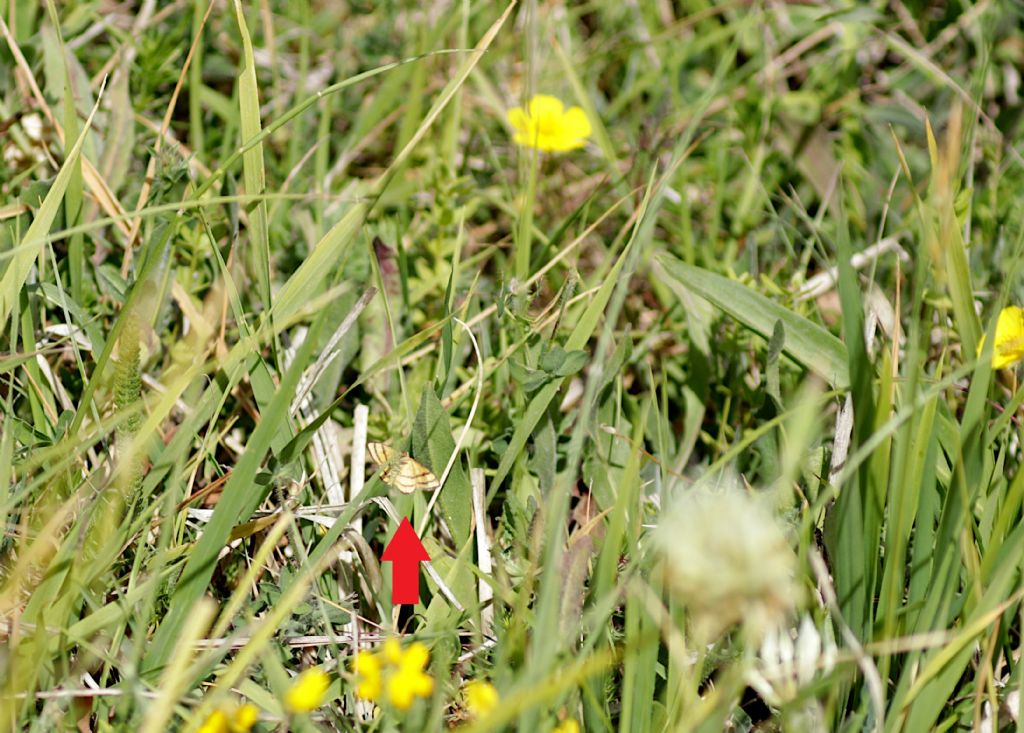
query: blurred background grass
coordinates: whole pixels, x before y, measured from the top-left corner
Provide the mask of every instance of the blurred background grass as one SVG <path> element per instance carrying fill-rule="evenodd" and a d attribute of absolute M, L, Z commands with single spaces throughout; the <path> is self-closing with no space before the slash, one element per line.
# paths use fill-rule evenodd
<path fill-rule="evenodd" d="M 1017 2 L 670 2 L 374 3 L 80 1 L 7 4 L 0 16 L 0 326 L 0 516 L 5 524 L 0 552 L 0 727 L 4 730 L 195 730 L 245 698 L 260 711 L 254 730 L 624 730 L 1020 730 L 1022 477 L 1016 371 L 994 371 L 979 345 L 1003 304 L 1020 302 L 1022 10 Z M 429 648 L 432 689 L 405 709 L 384 691 L 359 700 L 352 659 L 396 635 Z M 583 109 L 594 129 L 584 149 L 553 155 L 515 146 L 505 113 L 541 92 Z M 411 517 L 432 557 L 417 607 L 392 607 L 390 566 L 379 557 L 402 515 Z M 397 494 L 368 473 L 366 439 L 406 449 L 445 480 L 438 497 Z M 312 712 L 289 708 L 286 692 L 299 671 L 316 667 L 330 674 L 330 688 Z M 463 689 L 470 679 L 494 685 L 486 706 Z"/>

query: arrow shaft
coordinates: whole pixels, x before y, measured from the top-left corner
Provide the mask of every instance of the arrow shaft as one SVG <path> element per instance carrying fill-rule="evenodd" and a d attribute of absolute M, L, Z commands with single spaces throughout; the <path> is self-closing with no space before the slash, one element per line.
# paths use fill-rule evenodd
<path fill-rule="evenodd" d="M 393 582 L 392 593 L 392 601 L 393 605 L 405 604 L 414 605 L 419 603 L 419 561 L 405 560 L 392 562 L 392 578 Z"/>
<path fill-rule="evenodd" d="M 404 516 L 397 530 L 385 549 L 382 558 L 383 562 L 392 562 L 392 601 L 394 605 L 405 604 L 414 605 L 419 602 L 419 562 L 429 560 L 429 556 L 408 519 Z"/>

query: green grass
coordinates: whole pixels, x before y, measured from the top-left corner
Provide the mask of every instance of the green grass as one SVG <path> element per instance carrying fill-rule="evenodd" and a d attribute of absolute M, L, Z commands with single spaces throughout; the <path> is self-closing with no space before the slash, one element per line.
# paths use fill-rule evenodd
<path fill-rule="evenodd" d="M 999 309 L 1024 300 L 1018 271 L 1023 247 L 1020 67 L 1024 64 L 1024 14 L 1015 2 L 823 4 L 667 2 L 473 3 L 185 2 L 126 5 L 85 1 L 7 4 L 0 15 L 0 502 L 0 731 L 192 731 L 246 699 L 260 711 L 254 731 L 551 730 L 619 731 L 1024 730 L 1020 707 L 1024 529 L 1019 367 L 994 371 L 989 356 Z M 387 691 L 358 700 L 354 658 L 394 637 L 429 648 L 432 692 L 400 711 Z M 585 148 L 554 155 L 516 146 L 505 114 L 542 92 L 584 109 L 593 129 Z M 383 551 L 402 516 L 409 516 L 433 559 L 420 575 L 421 604 L 395 607 Z M 381 482 L 362 459 L 367 440 L 386 441 L 425 464 L 444 481 L 438 494 L 402 494 Z M 288 711 L 284 701 L 295 676 L 315 666 L 331 675 L 326 699 L 312 712 Z M 488 715 L 468 709 L 464 687 L 470 679 L 493 683 L 499 702 Z"/>

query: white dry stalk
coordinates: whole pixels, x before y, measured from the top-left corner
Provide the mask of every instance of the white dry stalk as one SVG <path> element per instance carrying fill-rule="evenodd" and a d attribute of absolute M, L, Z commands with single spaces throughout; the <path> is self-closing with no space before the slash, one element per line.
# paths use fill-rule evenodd
<path fill-rule="evenodd" d="M 338 327 L 314 364 L 305 370 L 300 380 L 291 409 L 293 415 L 297 413 L 299 406 L 323 375 L 334 360 L 340 353 L 339 343 L 355 323 L 358 317 L 376 294 L 376 288 L 369 286 L 342 322 Z"/>
<path fill-rule="evenodd" d="M 835 436 L 828 478 L 829 483 L 835 486 L 843 470 L 850 449 L 853 425 L 853 408 L 852 395 L 848 393 L 836 419 Z"/>
<path fill-rule="evenodd" d="M 361 646 L 365 647 L 370 643 L 377 643 L 385 641 L 391 635 L 373 632 L 360 635 L 358 640 L 350 634 L 345 633 L 341 634 L 301 635 L 280 637 L 280 643 L 291 648 L 318 648 L 328 644 L 357 648 Z M 197 640 L 193 645 L 196 649 L 205 650 L 218 650 L 239 649 L 248 645 L 252 640 L 251 636 L 232 636 L 213 639 L 209 638 Z"/>
<path fill-rule="evenodd" d="M 47 383 L 56 397 L 61 406 L 65 410 L 74 410 L 74 405 L 63 386 L 62 382 L 56 379 L 48 362 L 41 353 L 36 353 L 36 361 Z M 37 349 L 43 348 L 43 344 L 37 344 Z M 56 422 L 56 415 L 51 415 L 52 419 Z M 50 407 L 45 402 L 44 407 Z"/>
<path fill-rule="evenodd" d="M 993 710 L 990 700 L 986 699 L 983 708 L 983 716 L 979 728 L 979 733 L 994 733 L 1018 722 L 1020 705 L 1020 690 L 1014 690 L 1002 696 L 1005 691 L 1005 685 L 997 685 L 997 689 L 1001 699 L 997 699 L 997 709 Z"/>
<path fill-rule="evenodd" d="M 485 505 L 486 488 L 484 470 L 480 468 L 473 468 L 470 474 L 474 513 L 478 566 L 483 576 L 478 582 L 478 596 L 481 609 L 481 631 L 485 636 L 489 636 L 493 623 L 493 589 L 486 578 L 490 578 L 492 574 L 491 543 Z"/>
<path fill-rule="evenodd" d="M 837 486 L 845 466 L 851 444 L 854 416 L 852 392 L 846 394 L 842 408 L 837 415 L 832 455 L 828 477 L 829 485 Z M 880 322 L 879 314 L 870 306 L 865 325 L 865 341 L 867 350 L 873 354 L 876 333 L 876 329 Z"/>
<path fill-rule="evenodd" d="M 868 247 L 863 251 L 853 255 L 850 260 L 851 266 L 855 269 L 860 269 L 873 262 L 883 255 L 889 252 L 896 252 L 898 257 L 905 262 L 909 261 L 909 257 L 899 244 L 898 239 L 894 237 L 887 237 Z M 820 296 L 832 289 L 836 284 L 838 276 L 838 267 L 832 267 L 808 279 L 799 290 L 796 301 L 800 302 Z"/>
<path fill-rule="evenodd" d="M 315 431 L 310 446 L 316 473 L 320 478 L 330 504 L 342 504 L 345 500 L 340 478 L 341 472 L 341 461 L 336 440 L 336 435 L 332 430 L 333 421 L 328 420 Z M 292 414 L 303 424 L 307 424 L 315 417 L 308 390 L 292 403 Z M 308 334 L 305 329 L 299 329 L 293 345 L 286 348 L 284 352 L 284 367 L 288 367 L 294 359 L 296 351 Z"/>
<path fill-rule="evenodd" d="M 348 501 L 350 501 L 360 494 L 365 483 L 365 451 L 369 411 L 366 405 L 359 404 L 355 408 L 353 418 L 353 433 L 349 481 Z M 363 622 L 357 613 L 352 613 L 345 629 L 351 635 L 354 649 L 369 648 L 369 642 L 363 628 Z M 372 720 L 374 706 L 372 702 L 357 697 L 355 704 L 355 711 L 360 720 Z M 350 550 L 343 550 L 339 561 L 352 565 L 354 561 L 354 553 Z M 361 535 L 362 531 L 362 520 L 360 515 L 351 520 L 350 528 Z M 354 568 L 350 577 L 355 577 Z"/>
<path fill-rule="evenodd" d="M 843 619 L 841 613 L 828 569 L 820 554 L 812 548 L 808 554 L 808 559 L 817 578 L 819 590 L 834 621 L 840 630 L 843 637 L 863 675 L 867 687 L 875 718 L 874 730 L 882 731 L 882 723 L 885 719 L 885 689 L 877 667 L 853 632 Z"/>
<path fill-rule="evenodd" d="M 866 306 L 870 315 L 886 337 L 893 338 L 897 336 L 897 321 L 896 308 L 890 303 L 881 289 L 873 283 L 865 295 Z"/>
<path fill-rule="evenodd" d="M 369 407 L 358 403 L 353 412 L 353 431 L 349 483 L 349 490 L 347 499 L 351 501 L 361 493 L 365 484 L 366 448 L 368 428 Z M 357 515 L 352 521 L 351 526 L 354 530 L 361 533 L 362 529 L 362 518 Z"/>
<path fill-rule="evenodd" d="M 313 417 L 313 409 L 309 394 L 340 352 L 339 344 L 376 293 L 376 288 L 367 289 L 340 324 L 314 364 L 304 371 L 291 406 L 291 414 L 299 418 L 306 425 Z M 343 460 L 340 454 L 340 430 L 332 420 L 328 420 L 315 431 L 311 445 L 314 463 L 323 483 L 330 505 L 345 505 L 346 499 L 341 480 Z M 305 336 L 305 331 L 301 330 L 295 346 L 285 350 L 285 365 L 289 365 L 294 358 L 296 349 Z"/>
<path fill-rule="evenodd" d="M 487 638 L 481 645 L 462 654 L 457 661 L 459 664 L 463 664 L 483 652 L 492 648 L 497 645 L 497 640 L 494 638 Z"/>
<path fill-rule="evenodd" d="M 357 317 L 378 292 L 370 287 L 359 299 L 341 322 L 322 352 L 302 375 L 292 406 L 292 414 L 297 415 L 303 424 L 307 424 L 313 419 L 313 406 L 309 394 L 341 351 L 339 344 L 355 323 Z M 331 505 L 342 506 L 353 498 L 355 486 L 350 486 L 347 498 L 341 477 L 344 462 L 340 454 L 341 432 L 334 420 L 329 420 L 315 430 L 310 446 L 313 463 L 324 485 L 324 490 Z M 358 474 L 359 490 L 365 475 L 365 462 L 361 456 L 366 446 L 367 408 L 361 405 L 355 409 L 355 439 L 352 449 L 352 475 Z M 360 632 L 358 614 L 353 609 L 344 628 L 354 640 L 357 649 Z M 362 720 L 369 720 L 373 715 L 373 705 L 365 700 L 356 700 L 355 713 Z M 339 553 L 338 561 L 350 567 L 349 577 L 355 577 L 353 553 L 347 550 Z M 315 516 L 310 518 L 326 526 L 334 526 L 334 518 Z M 285 360 L 288 364 L 295 356 L 295 347 L 285 351 Z M 360 520 L 356 519 L 353 528 L 360 532 Z M 361 416 L 361 442 L 358 434 Z M 343 594 L 354 589 L 342 589 Z"/>
<path fill-rule="evenodd" d="M 74 341 L 74 346 L 81 350 L 92 352 L 93 348 L 92 343 L 81 328 L 77 326 L 60 323 L 56 323 L 46 327 L 44 332 L 47 337 L 53 337 L 37 344 L 37 348 L 44 348 L 49 345 L 60 345 L 61 340 Z"/>

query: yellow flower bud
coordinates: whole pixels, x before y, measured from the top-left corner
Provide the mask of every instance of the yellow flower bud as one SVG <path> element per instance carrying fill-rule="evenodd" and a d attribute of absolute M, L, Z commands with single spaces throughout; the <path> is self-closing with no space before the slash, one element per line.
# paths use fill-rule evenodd
<path fill-rule="evenodd" d="M 499 704 L 499 696 L 495 687 L 488 682 L 481 680 L 470 680 L 465 687 L 465 697 L 466 707 L 474 717 L 486 717 Z"/>
<path fill-rule="evenodd" d="M 297 677 L 286 692 L 284 698 L 285 708 L 292 713 L 303 713 L 311 711 L 323 704 L 330 682 L 329 676 L 320 667 L 315 667 L 306 670 Z"/>
<path fill-rule="evenodd" d="M 212 712 L 198 729 L 198 733 L 230 733 L 227 713 L 219 709 Z"/>
<path fill-rule="evenodd" d="M 257 707 L 250 703 L 244 703 L 235 710 L 229 725 L 231 733 L 248 733 L 259 719 L 259 711 Z"/>

